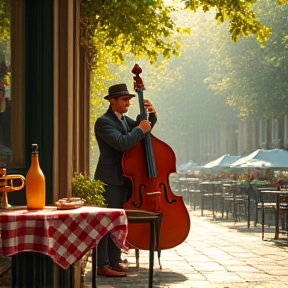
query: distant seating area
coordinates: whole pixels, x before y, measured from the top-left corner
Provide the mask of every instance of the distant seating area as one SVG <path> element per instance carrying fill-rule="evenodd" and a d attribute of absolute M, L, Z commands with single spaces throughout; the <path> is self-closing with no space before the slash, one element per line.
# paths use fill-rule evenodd
<path fill-rule="evenodd" d="M 254 226 L 261 224 L 271 227 L 276 226 L 277 207 L 276 198 L 272 195 L 262 195 L 261 190 L 267 190 L 276 191 L 282 189 L 288 189 L 288 183 L 281 182 L 272 184 L 267 181 L 238 181 L 227 179 L 221 179 L 221 181 L 211 181 L 203 180 L 192 174 L 186 173 L 175 174 L 170 178 L 171 188 L 174 194 L 183 196 L 184 201 L 188 209 L 195 211 L 199 210 L 202 216 L 211 216 L 211 219 L 227 221 L 227 220 L 238 221 L 245 219 L 247 222 L 247 228 L 250 228 L 251 220 Z M 288 229 L 288 195 L 280 197 L 280 233 L 287 233 Z"/>

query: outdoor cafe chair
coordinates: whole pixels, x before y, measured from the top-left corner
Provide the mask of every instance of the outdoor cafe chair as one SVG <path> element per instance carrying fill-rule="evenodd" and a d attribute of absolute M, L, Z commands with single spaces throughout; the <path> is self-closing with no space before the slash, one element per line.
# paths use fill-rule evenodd
<path fill-rule="evenodd" d="M 218 208 L 220 207 L 220 197 L 222 197 L 222 183 L 218 181 L 213 181 L 209 182 L 202 182 L 200 183 L 201 203 L 201 216 L 205 215 L 204 214 L 204 210 L 212 210 L 212 213 L 213 219 L 217 217 Z"/>
<path fill-rule="evenodd" d="M 233 219 L 234 217 L 234 208 L 233 210 L 234 204 L 234 197 L 233 184 L 229 183 L 224 183 L 223 185 L 223 189 L 221 205 L 222 215 L 222 220 L 224 217 L 224 212 L 226 212 L 226 219 L 230 218 L 229 217 L 229 214 L 232 214 Z"/>

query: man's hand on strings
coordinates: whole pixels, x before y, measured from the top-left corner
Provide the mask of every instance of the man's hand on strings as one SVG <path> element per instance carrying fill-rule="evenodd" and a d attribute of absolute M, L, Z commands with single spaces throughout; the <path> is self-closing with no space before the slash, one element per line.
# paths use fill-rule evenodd
<path fill-rule="evenodd" d="M 144 99 L 144 106 L 146 110 L 147 114 L 150 113 L 154 113 L 157 118 L 157 114 L 155 109 L 151 101 L 147 99 Z"/>
<path fill-rule="evenodd" d="M 145 133 L 149 132 L 151 130 L 151 126 L 149 122 L 146 120 L 142 120 L 139 125 L 138 127 Z"/>

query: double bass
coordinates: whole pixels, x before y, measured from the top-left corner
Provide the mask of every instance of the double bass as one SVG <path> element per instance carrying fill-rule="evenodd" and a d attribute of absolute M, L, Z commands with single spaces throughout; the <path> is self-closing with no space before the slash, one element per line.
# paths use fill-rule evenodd
<path fill-rule="evenodd" d="M 189 233 L 190 227 L 190 218 L 182 196 L 174 195 L 169 185 L 169 175 L 176 172 L 176 160 L 174 152 L 170 146 L 158 139 L 149 131 L 143 140 L 139 141 L 134 147 L 123 154 L 122 163 L 123 175 L 131 179 L 132 183 L 132 195 L 124 205 L 123 209 L 138 210 L 161 213 L 161 224 L 159 234 L 158 242 L 154 249 L 158 251 L 172 248 L 180 244 L 185 240 Z M 149 223 L 144 223 L 135 225 L 128 223 L 128 229 L 127 242 L 141 250 L 149 250 Z M 142 68 L 136 63 L 132 70 L 134 82 L 134 89 L 138 95 L 140 110 L 140 121 L 148 119 L 146 110 L 144 106 L 143 97 L 144 84 L 142 78 L 138 75 L 142 72 Z"/>

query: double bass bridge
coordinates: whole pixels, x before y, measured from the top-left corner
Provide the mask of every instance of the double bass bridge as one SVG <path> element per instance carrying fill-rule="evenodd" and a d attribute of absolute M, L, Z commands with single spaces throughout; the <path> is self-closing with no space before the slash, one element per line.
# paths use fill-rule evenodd
<path fill-rule="evenodd" d="M 159 191 L 155 192 L 147 192 L 146 195 L 148 196 L 149 210 L 149 211 L 154 212 L 161 212 L 160 203 L 160 201 L 159 200 L 161 196 L 161 192 Z"/>
<path fill-rule="evenodd" d="M 149 210 L 152 212 L 157 212 L 161 211 L 160 202 L 161 204 L 161 196 L 162 192 L 160 191 L 157 191 L 153 192 L 146 192 L 146 195 L 148 200 L 149 206 Z M 142 195 L 143 191 L 141 190 L 146 189 L 146 185 L 145 184 L 141 184 L 139 187 L 138 191 L 139 201 L 140 202 L 139 205 L 134 201 L 130 203 L 136 208 L 141 208 L 143 201 L 143 197 Z M 172 204 L 176 202 L 176 199 L 169 200 L 167 190 L 165 183 L 160 183 L 159 186 L 164 192 L 165 201 L 169 204 Z"/>

